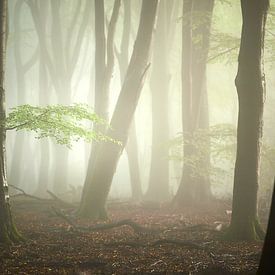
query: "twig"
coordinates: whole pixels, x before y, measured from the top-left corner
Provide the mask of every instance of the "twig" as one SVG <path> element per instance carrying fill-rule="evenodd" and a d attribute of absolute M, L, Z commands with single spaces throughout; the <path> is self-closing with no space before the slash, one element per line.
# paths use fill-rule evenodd
<path fill-rule="evenodd" d="M 152 243 L 152 246 L 155 246 L 165 244 L 172 244 L 180 246 L 186 246 L 191 248 L 200 249 L 205 249 L 205 247 L 194 242 L 189 240 L 185 240 L 171 239 L 161 239 Z"/>

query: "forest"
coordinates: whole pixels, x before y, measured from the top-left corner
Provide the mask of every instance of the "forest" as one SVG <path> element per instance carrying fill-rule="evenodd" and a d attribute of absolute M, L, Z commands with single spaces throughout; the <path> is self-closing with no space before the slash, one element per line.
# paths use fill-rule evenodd
<path fill-rule="evenodd" d="M 268 0 L 32 0 L 0 0 L 0 274 L 184 274 L 219 275 L 240 274 L 275 275 L 275 95 L 273 91 L 275 84 L 275 3 Z"/>

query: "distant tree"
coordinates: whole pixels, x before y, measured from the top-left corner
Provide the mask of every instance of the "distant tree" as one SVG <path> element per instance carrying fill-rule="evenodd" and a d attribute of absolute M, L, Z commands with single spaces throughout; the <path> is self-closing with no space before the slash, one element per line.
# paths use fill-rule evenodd
<path fill-rule="evenodd" d="M 235 167 L 233 197 L 231 222 L 226 237 L 232 239 L 247 240 L 262 239 L 264 235 L 257 218 L 257 199 L 259 167 L 260 145 L 262 134 L 264 99 L 265 84 L 262 68 L 263 63 L 262 59 L 263 53 L 265 26 L 269 2 L 268 0 L 259 1 L 257 0 L 241 0 L 241 6 L 243 20 L 241 42 L 238 63 L 238 72 L 235 81 L 238 95 L 239 105 L 239 109 L 237 135 L 237 153 Z"/>
<path fill-rule="evenodd" d="M 257 273 L 257 275 L 275 274 L 275 262 L 273 258 L 274 258 L 275 248 L 275 188 L 274 190 L 275 185 L 275 181 L 274 180 L 273 193 L 271 207 L 270 213 L 269 216 L 269 220 L 263 248 L 259 266 Z"/>
<path fill-rule="evenodd" d="M 211 25 L 214 5 L 214 0 L 200 0 L 196 1 L 186 0 L 183 3 L 182 34 L 182 125 L 184 135 L 192 136 L 198 129 L 207 129 L 209 126 L 207 93 L 206 86 L 206 69 L 209 47 L 209 42 Z M 193 177 L 192 168 L 186 163 L 183 164 L 182 176 L 178 190 L 174 200 L 175 205 L 183 205 L 198 204 L 209 201 L 211 197 L 211 193 L 209 175 L 201 178 Z M 189 158 L 190 156 L 198 154 L 196 147 L 186 141 L 183 145 L 183 156 Z M 203 161 L 199 163 L 197 169 L 210 165 L 210 153 L 206 149 Z"/>
<path fill-rule="evenodd" d="M 150 87 L 152 94 L 152 138 L 151 161 L 148 188 L 146 195 L 146 199 L 156 201 L 163 201 L 168 200 L 170 196 L 169 191 L 169 149 L 167 145 L 169 138 L 169 109 L 168 111 L 169 101 L 170 77 L 169 64 L 171 49 L 171 42 L 173 39 L 175 28 L 172 21 L 176 19 L 174 15 L 176 5 L 176 1 L 169 1 L 161 0 L 159 5 L 155 36 L 153 46 L 153 51 L 152 70 L 150 82 Z"/>
<path fill-rule="evenodd" d="M 36 194 L 40 196 L 44 196 L 47 192 L 49 182 L 50 164 L 50 140 L 46 138 L 40 141 L 40 159 L 38 177 L 38 182 L 36 190 Z M 38 66 L 39 74 L 38 80 L 39 98 L 39 105 L 44 106 L 50 103 L 50 97 L 52 93 L 50 85 L 50 81 L 48 73 L 46 63 L 45 56 L 43 52 L 43 47 L 39 46 L 39 62 Z M 47 18 L 49 15 L 49 1 L 44 1 L 40 3 L 42 4 L 41 11 L 41 22 L 47 22 Z M 46 28 L 46 24 L 42 24 L 41 27 Z M 46 31 L 44 28 L 43 32 L 46 33 Z"/>
<path fill-rule="evenodd" d="M 16 84 L 17 90 L 16 95 L 17 101 L 17 105 L 21 105 L 27 103 L 26 97 L 27 93 L 26 78 L 27 74 L 38 61 L 38 48 L 36 47 L 34 51 L 28 59 L 25 61 L 24 52 L 25 45 L 23 43 L 24 36 L 24 32 L 22 28 L 22 20 L 24 13 L 24 0 L 16 0 L 14 7 L 14 34 L 14 57 L 16 73 Z M 16 186 L 20 185 L 23 179 L 23 171 L 25 167 L 21 164 L 24 163 L 22 160 L 26 151 L 30 153 L 30 148 L 28 142 L 26 138 L 25 133 L 21 133 L 17 132 L 15 138 L 13 149 L 13 153 L 11 157 L 10 174 L 9 172 L 8 178 L 10 183 Z"/>
<path fill-rule="evenodd" d="M 17 231 L 12 218 L 9 201 L 8 187 L 6 171 L 7 171 L 6 160 L 6 132 L 4 123 L 6 114 L 5 103 L 5 90 L 4 86 L 5 70 L 6 43 L 7 41 L 7 16 L 8 0 L 2 0 L 0 3 L 0 122 L 1 120 L 0 129 L 0 243 L 6 243 L 17 242 L 21 240 L 21 238 Z"/>
<path fill-rule="evenodd" d="M 74 6 L 74 11 L 68 23 L 68 29 L 63 27 L 62 6 L 64 1 L 58 0 L 51 0 L 47 1 L 49 5 L 51 16 L 45 17 L 45 1 L 30 0 L 25 1 L 29 8 L 31 13 L 39 44 L 39 49 L 44 56 L 43 60 L 47 69 L 51 83 L 56 93 L 58 104 L 67 105 L 71 104 L 73 78 L 76 70 L 78 61 L 80 57 L 81 50 L 91 13 L 92 1 L 88 0 L 84 1 L 71 1 Z M 69 151 L 58 145 L 54 147 L 55 170 L 54 173 L 54 181 L 53 188 L 56 193 L 64 192 L 67 187 L 68 163 Z"/>
<path fill-rule="evenodd" d="M 124 81 L 111 121 L 111 129 L 107 130 L 107 135 L 121 141 L 122 145 L 120 146 L 111 145 L 101 146 L 100 151 L 96 159 L 94 168 L 90 177 L 90 181 L 84 183 L 89 186 L 84 187 L 85 193 L 83 191 L 81 205 L 79 213 L 82 216 L 86 216 L 94 219 L 107 217 L 105 206 L 118 161 L 123 150 L 127 142 L 128 134 L 144 81 L 149 65 L 149 60 L 150 48 L 158 3 L 158 0 L 143 0 L 139 26 L 134 48 Z"/>

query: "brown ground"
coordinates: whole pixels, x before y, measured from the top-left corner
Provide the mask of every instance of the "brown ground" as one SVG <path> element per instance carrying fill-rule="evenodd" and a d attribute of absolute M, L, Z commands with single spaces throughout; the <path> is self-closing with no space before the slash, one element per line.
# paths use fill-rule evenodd
<path fill-rule="evenodd" d="M 16 223 L 20 231 L 27 238 L 27 242 L 8 248 L 0 247 L 0 274 L 109 274 L 207 274 L 211 275 L 220 274 L 255 274 L 259 259 L 262 242 L 231 242 L 219 240 L 221 233 L 213 230 L 218 224 L 227 225 L 230 217 L 226 212 L 229 206 L 220 202 L 207 211 L 196 211 L 185 208 L 179 212 L 165 207 L 156 207 L 152 205 L 133 205 L 126 203 L 115 203 L 109 211 L 111 220 L 115 221 L 123 219 L 130 219 L 143 226 L 154 230 L 142 232 L 135 232 L 130 226 L 125 226 L 93 232 L 81 232 L 74 230 L 62 217 L 57 217 L 51 209 L 51 204 L 25 198 L 17 198 L 13 207 Z M 93 224 L 88 221 L 74 221 L 79 225 L 88 227 Z M 170 240 L 166 243 L 155 242 L 164 239 Z M 172 240 L 176 243 L 168 243 Z"/>

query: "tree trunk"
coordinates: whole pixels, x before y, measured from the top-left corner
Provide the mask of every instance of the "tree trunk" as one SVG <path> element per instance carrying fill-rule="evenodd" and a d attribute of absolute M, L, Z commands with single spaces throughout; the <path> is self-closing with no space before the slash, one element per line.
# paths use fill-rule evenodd
<path fill-rule="evenodd" d="M 139 167 L 138 150 L 138 146 L 136 130 L 135 118 L 134 117 L 130 128 L 128 141 L 125 149 L 127 154 L 128 160 L 130 177 L 132 197 L 132 201 L 140 201 L 142 197 L 142 191 L 140 175 Z M 123 27 L 123 31 L 120 49 L 120 54 L 117 54 L 118 62 L 120 71 L 120 75 L 121 85 L 122 87 L 124 80 L 125 76 L 129 62 L 129 54 L 131 23 L 131 16 L 132 18 L 131 9 L 131 0 L 124 0 L 124 14 Z"/>
<path fill-rule="evenodd" d="M 132 200 L 137 202 L 141 200 L 143 195 L 142 190 L 140 174 L 139 168 L 138 155 L 138 149 L 137 138 L 135 120 L 133 119 L 132 123 L 130 128 L 128 141 L 126 147 L 126 152 L 127 152 L 129 168 L 131 185 L 132 196 Z"/>
<path fill-rule="evenodd" d="M 106 211 L 105 206 L 118 161 L 127 141 L 129 129 L 133 118 L 148 67 L 150 48 L 158 3 L 158 0 L 143 0 L 139 27 L 132 56 L 127 71 L 125 79 L 111 121 L 111 129 L 108 129 L 107 134 L 113 138 L 120 141 L 121 145 L 110 143 L 103 144 L 99 147 L 100 152 L 97 157 L 90 182 L 85 181 L 85 184 L 89 184 L 82 195 L 82 202 L 80 210 L 80 215 L 90 217 L 95 219 L 100 218 L 106 218 Z"/>
<path fill-rule="evenodd" d="M 275 263 L 274 259 L 275 245 L 275 187 L 275 182 L 274 180 L 273 194 L 272 199 L 271 208 L 269 216 L 269 220 L 263 248 L 260 262 L 257 274 L 258 275 L 275 274 Z"/>
<path fill-rule="evenodd" d="M 182 45 L 182 120 L 184 136 L 190 139 L 198 129 L 209 129 L 209 124 L 208 103 L 206 83 L 206 69 L 209 46 L 209 41 L 212 17 L 214 5 L 214 0 L 194 1 L 185 0 L 183 8 Z M 211 192 L 209 174 L 203 176 L 195 175 L 196 173 L 188 163 L 184 163 L 183 168 L 181 182 L 174 201 L 177 205 L 196 205 L 209 202 L 212 197 Z M 184 138 L 183 153 L 185 160 L 199 153 L 195 146 Z M 197 169 L 202 169 L 206 171 L 205 165 L 210 166 L 210 147 L 204 156 L 198 156 Z"/>
<path fill-rule="evenodd" d="M 241 41 L 239 56 L 238 72 L 235 80 L 238 95 L 239 105 L 237 136 L 237 153 L 235 167 L 233 196 L 232 213 L 231 223 L 226 236 L 227 238 L 243 240 L 251 240 L 263 238 L 263 232 L 259 224 L 257 216 L 257 198 L 260 150 L 260 141 L 262 136 L 262 132 L 264 100 L 264 85 L 263 87 L 264 76 L 262 70 L 262 60 L 264 41 L 265 24 L 269 1 L 267 0 L 262 1 L 254 0 L 242 0 L 241 4 L 243 21 Z"/>
<path fill-rule="evenodd" d="M 18 242 L 21 238 L 16 229 L 12 219 L 10 208 L 9 200 L 7 179 L 6 174 L 6 131 L 3 124 L 1 122 L 0 129 L 0 243 L 5 243 Z M 4 90 L 5 63 L 7 32 L 7 6 L 8 8 L 7 0 L 2 0 L 0 3 L 0 67 L 0 119 L 2 122 L 5 121 L 6 114 L 5 103 L 5 88 Z"/>
<path fill-rule="evenodd" d="M 107 121 L 109 121 L 109 90 L 113 71 L 114 67 L 114 36 L 119 13 L 120 6 L 121 2 L 120 0 L 115 1 L 112 14 L 108 28 L 107 41 L 105 35 L 105 21 L 104 0 L 95 0 L 95 71 L 95 93 L 94 106 L 95 112 L 101 117 Z M 89 182 L 91 180 L 90 176 L 93 171 L 99 148 L 99 144 L 97 142 L 93 142 L 88 164 L 87 173 L 84 185 L 84 191 L 87 185 L 86 182 Z M 96 125 L 94 131 L 105 133 L 106 129 L 105 125 Z"/>
<path fill-rule="evenodd" d="M 169 191 L 169 149 L 168 145 L 169 137 L 169 128 L 168 107 L 170 74 L 169 73 L 169 49 L 171 48 L 169 44 L 171 41 L 169 38 L 171 30 L 172 13 L 174 2 L 160 1 L 155 39 L 154 40 L 153 69 L 152 67 L 151 81 L 150 85 L 152 94 L 152 140 L 151 163 L 148 188 L 146 195 L 146 199 L 160 202 L 168 200 L 170 196 Z"/>

